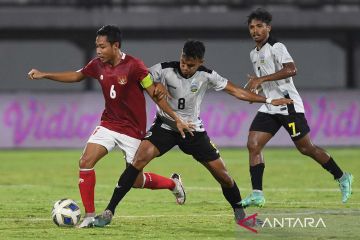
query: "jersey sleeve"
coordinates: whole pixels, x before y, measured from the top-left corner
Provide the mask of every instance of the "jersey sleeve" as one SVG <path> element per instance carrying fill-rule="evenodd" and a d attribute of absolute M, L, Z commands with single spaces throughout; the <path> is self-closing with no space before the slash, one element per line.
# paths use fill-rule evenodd
<path fill-rule="evenodd" d="M 293 60 L 284 44 L 277 42 L 279 43 L 274 44 L 273 51 L 275 58 L 277 61 L 277 62 L 281 64 L 286 63 L 293 62 Z"/>
<path fill-rule="evenodd" d="M 160 63 L 157 64 L 149 68 L 149 72 L 153 81 L 157 83 L 161 82 L 161 74 L 162 68 Z"/>
<path fill-rule="evenodd" d="M 211 72 L 209 78 L 210 84 L 210 88 L 212 88 L 216 91 L 218 91 L 223 90 L 226 86 L 228 81 L 229 80 L 219 75 L 217 72 L 213 71 L 212 70 L 212 74 Z"/>
<path fill-rule="evenodd" d="M 132 67 L 132 74 L 136 81 L 138 81 L 140 84 L 146 78 L 149 73 L 149 72 L 147 68 L 144 63 L 140 60 L 136 59 Z"/>
<path fill-rule="evenodd" d="M 97 79 L 99 74 L 98 73 L 98 68 L 95 59 L 93 59 L 84 67 L 77 71 L 85 75 L 85 76 Z"/>

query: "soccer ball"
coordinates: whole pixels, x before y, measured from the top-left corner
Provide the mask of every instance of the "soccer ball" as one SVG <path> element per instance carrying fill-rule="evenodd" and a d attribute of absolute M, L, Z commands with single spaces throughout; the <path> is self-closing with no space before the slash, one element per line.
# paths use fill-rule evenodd
<path fill-rule="evenodd" d="M 81 214 L 80 209 L 76 202 L 71 199 L 61 199 L 54 204 L 52 211 L 52 218 L 55 224 L 60 227 L 65 227 L 63 226 L 70 227 L 75 226 L 80 220 Z"/>

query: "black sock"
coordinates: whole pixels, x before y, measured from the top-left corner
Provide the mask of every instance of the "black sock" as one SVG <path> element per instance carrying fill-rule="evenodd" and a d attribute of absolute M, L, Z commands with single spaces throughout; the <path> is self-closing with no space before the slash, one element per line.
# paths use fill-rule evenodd
<path fill-rule="evenodd" d="M 222 191 L 224 196 L 228 202 L 229 202 L 233 209 L 239 208 L 243 208 L 242 207 L 240 203 L 242 199 L 241 198 L 240 192 L 237 186 L 235 180 L 234 183 L 233 187 L 229 188 L 222 187 Z"/>
<path fill-rule="evenodd" d="M 250 172 L 252 185 L 252 189 L 255 190 L 263 190 L 262 185 L 263 174 L 265 166 L 264 163 L 261 163 L 254 166 L 250 166 Z"/>
<path fill-rule="evenodd" d="M 115 213 L 115 209 L 118 204 L 131 188 L 135 182 L 136 179 L 140 171 L 131 165 L 129 165 L 122 174 L 119 179 L 118 184 L 114 190 L 112 197 L 106 209 L 110 210 L 113 214 Z"/>
<path fill-rule="evenodd" d="M 343 172 L 336 163 L 333 159 L 331 156 L 330 158 L 326 163 L 321 166 L 334 176 L 334 179 L 338 179 L 342 177 L 343 173 Z"/>

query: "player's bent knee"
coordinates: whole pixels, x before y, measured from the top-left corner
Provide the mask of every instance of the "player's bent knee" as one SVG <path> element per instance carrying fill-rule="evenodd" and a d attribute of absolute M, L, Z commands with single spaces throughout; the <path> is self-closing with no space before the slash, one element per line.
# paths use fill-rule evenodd
<path fill-rule="evenodd" d="M 140 170 L 144 168 L 144 167 L 152 160 L 145 156 L 137 156 L 134 160 L 132 164 L 136 169 Z"/>
<path fill-rule="evenodd" d="M 262 146 L 257 143 L 258 142 L 253 141 L 249 141 L 247 144 L 247 148 L 249 151 L 250 152 L 261 152 Z"/>
<path fill-rule="evenodd" d="M 301 152 L 300 153 L 306 156 L 312 156 L 314 151 L 316 150 L 315 148 L 305 147 L 300 147 L 297 149 Z"/>
<path fill-rule="evenodd" d="M 95 162 L 90 160 L 92 159 L 82 156 L 79 161 L 79 168 L 82 169 L 88 169 L 93 168 L 95 164 L 93 163 Z"/>

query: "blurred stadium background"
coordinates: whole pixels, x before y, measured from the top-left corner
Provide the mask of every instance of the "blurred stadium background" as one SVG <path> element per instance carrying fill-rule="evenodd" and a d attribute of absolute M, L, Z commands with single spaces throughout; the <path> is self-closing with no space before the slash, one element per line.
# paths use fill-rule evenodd
<path fill-rule="evenodd" d="M 123 30 L 124 39 L 121 50 L 142 59 L 148 67 L 160 61 L 177 60 L 184 41 L 189 38 L 204 40 L 207 48 L 205 66 L 212 68 L 238 85 L 245 85 L 247 73 L 253 73 L 249 58 L 249 51 L 254 45 L 248 34 L 246 18 L 250 11 L 258 7 L 264 7 L 273 13 L 273 35 L 286 44 L 298 67 L 298 74 L 295 78 L 295 83 L 305 101 L 308 117 L 315 141 L 322 145 L 345 145 L 358 146 L 360 142 L 360 108 L 359 104 L 360 70 L 360 1 L 356 0 L 228 0 L 57 0 L 0 0 L 0 50 L 1 54 L 0 89 L 1 132 L 0 148 L 63 147 L 81 148 L 95 125 L 102 110 L 103 103 L 97 82 L 91 79 L 77 84 L 63 84 L 50 81 L 28 81 L 25 74 L 32 68 L 50 71 L 78 70 L 94 56 L 94 42 L 96 30 L 104 24 L 116 24 Z M 210 135 L 219 146 L 244 146 L 249 124 L 258 107 L 234 100 L 224 94 L 211 93 L 204 103 L 202 113 Z M 286 146 L 292 144 L 284 132 L 269 143 L 275 146 Z M 148 124 L 152 122 L 154 108 L 150 102 Z M 85 120 L 85 126 L 78 123 Z"/>

